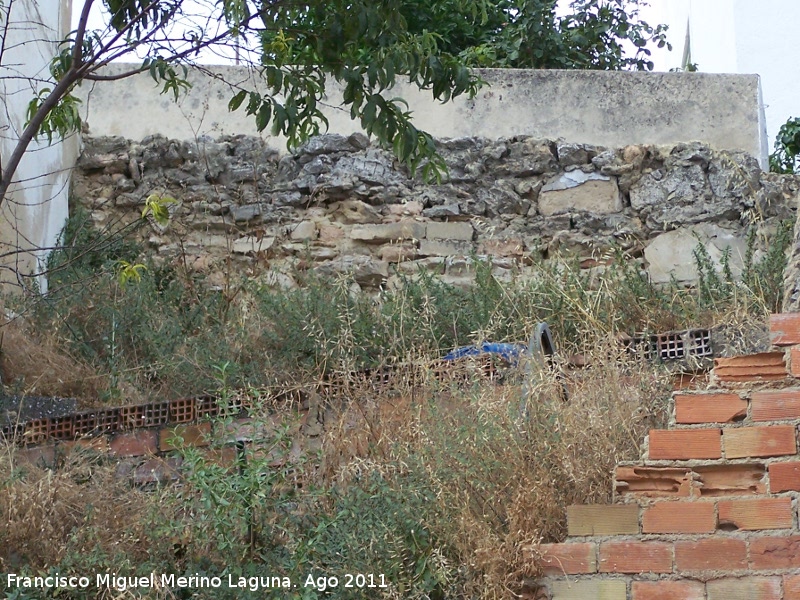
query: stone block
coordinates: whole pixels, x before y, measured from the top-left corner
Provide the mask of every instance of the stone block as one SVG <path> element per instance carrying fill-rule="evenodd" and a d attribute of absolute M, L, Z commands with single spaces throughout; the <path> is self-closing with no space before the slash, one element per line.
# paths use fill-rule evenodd
<path fill-rule="evenodd" d="M 317 230 L 316 223 L 312 221 L 306 220 L 297 224 L 290 234 L 290 238 L 293 240 L 314 240 L 317 236 Z"/>
<path fill-rule="evenodd" d="M 419 246 L 418 255 L 422 257 L 439 256 L 439 257 L 454 256 L 468 256 L 473 250 L 473 246 L 470 242 L 462 241 L 438 240 L 421 240 Z"/>
<path fill-rule="evenodd" d="M 428 222 L 426 236 L 430 240 L 457 240 L 470 241 L 473 239 L 474 229 L 470 222 Z"/>
<path fill-rule="evenodd" d="M 368 225 L 356 225 L 352 227 L 349 234 L 351 239 L 367 243 L 382 244 L 394 241 L 422 239 L 426 236 L 426 225 L 415 221 L 406 220 L 393 223 Z"/>
<path fill-rule="evenodd" d="M 275 242 L 275 237 L 270 237 L 245 236 L 234 241 L 232 245 L 232 252 L 238 254 L 252 254 L 264 252 L 272 248 Z"/>
<path fill-rule="evenodd" d="M 734 276 L 738 276 L 741 272 L 744 257 L 746 253 L 746 243 L 743 237 L 730 230 L 724 229 L 712 223 L 702 223 L 697 225 L 680 228 L 660 234 L 648 244 L 644 251 L 648 274 L 653 282 L 659 284 L 669 284 L 673 278 L 680 284 L 695 284 L 699 280 L 693 252 L 699 244 L 703 246 L 718 271 L 722 269 L 721 264 L 723 253 L 730 247 L 730 267 Z"/>
<path fill-rule="evenodd" d="M 561 212 L 583 211 L 601 214 L 607 214 L 621 211 L 623 207 L 622 201 L 616 179 L 595 172 L 587 173 L 576 170 L 561 174 L 547 182 L 542 188 L 538 197 L 538 209 L 541 215 L 549 216 Z"/>

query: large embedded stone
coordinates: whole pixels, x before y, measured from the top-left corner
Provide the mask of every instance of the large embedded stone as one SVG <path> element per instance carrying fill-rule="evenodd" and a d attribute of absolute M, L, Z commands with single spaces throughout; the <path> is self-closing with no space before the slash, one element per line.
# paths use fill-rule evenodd
<path fill-rule="evenodd" d="M 350 232 L 351 239 L 368 243 L 382 244 L 388 242 L 402 240 L 421 239 L 425 237 L 426 233 L 426 225 L 415 221 L 406 220 L 393 223 L 374 225 L 357 225 L 352 228 Z"/>
<path fill-rule="evenodd" d="M 548 216 L 559 212 L 572 211 L 585 211 L 603 214 L 622 211 L 623 206 L 616 179 L 595 172 L 589 173 L 577 170 L 563 174 L 548 181 L 539 194 L 538 201 L 539 212 L 543 215 Z"/>
<path fill-rule="evenodd" d="M 655 238 L 644 250 L 645 259 L 648 263 L 647 272 L 654 283 L 669 283 L 673 278 L 682 285 L 691 285 L 698 282 L 698 274 L 694 252 L 698 245 L 703 245 L 717 271 L 722 271 L 722 257 L 727 248 L 730 248 L 730 269 L 735 278 L 740 275 L 747 248 L 745 240 L 734 231 L 722 228 L 714 224 L 703 223 L 689 227 L 684 227 L 664 233 Z"/>
<path fill-rule="evenodd" d="M 427 232 L 426 236 L 429 240 L 433 239 L 448 240 L 458 240 L 471 241 L 473 237 L 474 231 L 472 224 L 468 222 L 429 222 L 427 225 Z"/>

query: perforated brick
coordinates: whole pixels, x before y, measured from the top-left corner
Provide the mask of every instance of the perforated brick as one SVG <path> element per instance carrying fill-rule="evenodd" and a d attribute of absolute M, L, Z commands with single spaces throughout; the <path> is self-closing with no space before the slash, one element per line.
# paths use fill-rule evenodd
<path fill-rule="evenodd" d="M 789 569 L 800 569 L 800 535 L 790 536 L 775 536 L 756 538 L 750 540 L 749 544 L 751 567 L 758 570 Z"/>
<path fill-rule="evenodd" d="M 675 542 L 675 564 L 678 572 L 708 571 L 734 571 L 747 569 L 747 546 L 745 541 L 740 539 L 720 537 L 691 540 L 680 540 Z"/>
<path fill-rule="evenodd" d="M 73 414 L 73 430 L 75 436 L 82 436 L 91 434 L 95 431 L 97 424 L 97 414 L 94 411 L 84 412 Z"/>
<path fill-rule="evenodd" d="M 639 507 L 635 505 L 572 505 L 567 508 L 568 528 L 568 535 L 573 536 L 633 534 L 639 533 Z"/>
<path fill-rule="evenodd" d="M 119 420 L 120 428 L 128 430 L 146 426 L 146 409 L 145 405 L 131 405 L 127 406 L 119 407 Z"/>
<path fill-rule="evenodd" d="M 677 394 L 674 399 L 675 405 L 676 422 L 680 424 L 725 423 L 744 419 L 747 414 L 748 403 L 736 394 L 717 393 L 715 394 Z"/>
<path fill-rule="evenodd" d="M 651 430 L 649 436 L 649 459 L 654 460 L 716 459 L 721 457 L 721 438 L 719 429 L 691 429 L 689 430 Z"/>
<path fill-rule="evenodd" d="M 219 400 L 213 396 L 201 396 L 195 400 L 196 414 L 198 419 L 211 418 L 218 416 L 220 412 Z"/>
<path fill-rule="evenodd" d="M 96 411 L 96 419 L 95 432 L 99 434 L 106 433 L 112 433 L 121 429 L 120 416 L 120 412 L 118 408 L 111 409 L 103 409 Z"/>
<path fill-rule="evenodd" d="M 163 425 L 169 423 L 170 417 L 170 402 L 159 402 L 157 403 L 150 403 L 145 405 L 145 426 L 150 427 Z"/>
<path fill-rule="evenodd" d="M 790 455 L 796 454 L 795 428 L 791 425 L 774 425 L 770 426 L 729 428 L 723 431 L 723 441 L 726 458 L 767 457 Z"/>
<path fill-rule="evenodd" d="M 38 444 L 47 440 L 49 432 L 49 419 L 34 419 L 25 424 L 24 441 L 27 444 Z"/>
<path fill-rule="evenodd" d="M 777 497 L 773 498 L 763 498 L 720 501 L 718 505 L 718 517 L 719 527 L 725 529 L 758 530 L 792 528 L 793 521 L 792 499 L 787 497 Z"/>
<path fill-rule="evenodd" d="M 171 423 L 184 423 L 193 421 L 195 418 L 195 414 L 196 398 L 184 398 L 170 401 L 169 406 Z"/>
<path fill-rule="evenodd" d="M 617 541 L 601 543 L 599 552 L 600 558 L 599 569 L 601 573 L 628 573 L 632 574 L 645 573 L 671 573 L 673 568 L 673 549 L 671 544 L 663 542 L 651 541 L 637 541 Z"/>
<path fill-rule="evenodd" d="M 49 437 L 55 440 L 67 440 L 74 437 L 74 424 L 72 415 L 67 415 L 65 416 L 49 418 L 48 435 Z"/>
<path fill-rule="evenodd" d="M 666 501 L 657 503 L 643 509 L 642 516 L 642 533 L 683 533 L 688 534 L 711 533 L 717 528 L 714 502 L 683 501 Z"/>

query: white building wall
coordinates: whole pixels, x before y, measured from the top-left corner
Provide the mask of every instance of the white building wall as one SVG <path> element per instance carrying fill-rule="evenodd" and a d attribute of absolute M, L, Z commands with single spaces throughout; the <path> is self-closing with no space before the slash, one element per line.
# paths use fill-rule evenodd
<path fill-rule="evenodd" d="M 5 292 L 13 289 L 9 285 L 25 280 L 17 277 L 17 273 L 30 274 L 40 273 L 44 267 L 49 248 L 55 244 L 68 215 L 69 176 L 77 155 L 77 135 L 65 141 L 54 138 L 51 146 L 46 139 L 32 142 L 14 177 L 15 183 L 0 210 L 0 291 Z M 0 63 L 0 158 L 6 159 L 11 155 L 24 128 L 28 104 L 35 95 L 34 90 L 53 86 L 49 81 L 49 63 L 57 51 L 58 44 L 69 32 L 71 2 L 59 0 L 6 0 L 2 6 L 2 25 L 7 25 Z M 34 278 L 42 290 L 47 289 L 44 275 Z"/>
<path fill-rule="evenodd" d="M 800 69 L 797 65 L 796 35 L 795 30 L 800 24 L 800 1 L 791 0 L 654 0 L 652 14 L 647 15 L 649 22 L 662 22 L 670 25 L 669 38 L 674 47 L 672 53 L 659 53 L 657 65 L 665 70 L 680 67 L 683 53 L 687 19 L 689 23 L 691 38 L 691 59 L 702 73 L 720 73 L 759 74 L 761 79 L 768 142 L 770 151 L 780 126 L 790 117 L 800 117 Z"/>

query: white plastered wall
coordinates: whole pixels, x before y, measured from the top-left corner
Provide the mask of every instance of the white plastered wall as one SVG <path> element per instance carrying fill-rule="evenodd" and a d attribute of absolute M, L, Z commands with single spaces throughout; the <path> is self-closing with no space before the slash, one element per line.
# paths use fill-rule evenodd
<path fill-rule="evenodd" d="M 54 138 L 51 145 L 45 138 L 31 143 L 14 176 L 14 183 L 0 210 L 0 291 L 13 291 L 15 283 L 35 281 L 43 291 L 47 286 L 45 276 L 26 277 L 43 271 L 49 248 L 54 246 L 68 216 L 69 174 L 77 156 L 78 136 L 72 136 L 64 142 Z M 3 50 L 0 59 L 0 160 L 8 160 L 24 128 L 27 108 L 37 89 L 53 86 L 48 82 L 50 61 L 57 51 L 58 43 L 68 34 L 70 19 L 70 0 L 6 0 L 3 5 L 3 35 Z"/>

